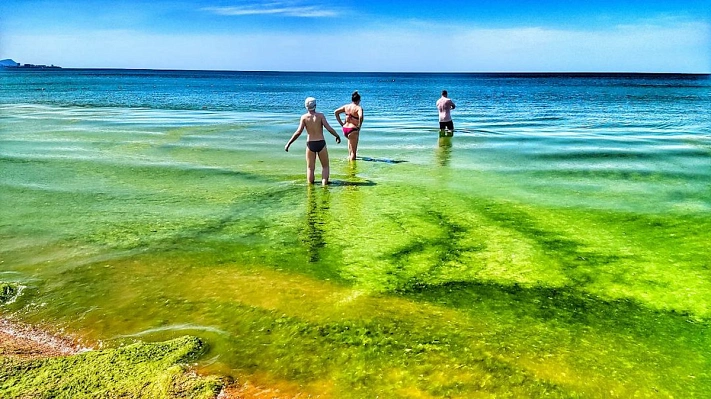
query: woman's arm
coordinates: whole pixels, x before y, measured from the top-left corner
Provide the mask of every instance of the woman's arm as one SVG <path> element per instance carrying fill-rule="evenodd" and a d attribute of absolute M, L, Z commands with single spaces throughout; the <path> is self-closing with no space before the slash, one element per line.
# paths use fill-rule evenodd
<path fill-rule="evenodd" d="M 345 113 L 345 106 L 343 106 L 334 111 L 335 116 L 339 124 L 343 127 L 344 123 L 341 118 L 340 115 L 340 114 Z"/>

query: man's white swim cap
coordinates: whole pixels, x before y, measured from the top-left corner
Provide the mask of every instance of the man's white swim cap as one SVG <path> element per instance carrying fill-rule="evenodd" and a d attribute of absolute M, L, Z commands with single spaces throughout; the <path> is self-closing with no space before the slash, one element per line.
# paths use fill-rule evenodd
<path fill-rule="evenodd" d="M 316 99 L 312 97 L 309 97 L 305 99 L 305 107 L 309 110 L 315 110 L 316 106 Z"/>

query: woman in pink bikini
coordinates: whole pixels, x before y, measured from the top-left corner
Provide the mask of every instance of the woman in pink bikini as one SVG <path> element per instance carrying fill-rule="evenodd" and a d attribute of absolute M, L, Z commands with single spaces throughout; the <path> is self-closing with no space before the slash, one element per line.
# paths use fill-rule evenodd
<path fill-rule="evenodd" d="M 348 141 L 349 160 L 355 160 L 356 156 L 360 130 L 363 122 L 363 110 L 360 104 L 361 97 L 357 90 L 352 95 L 352 103 L 343 106 L 334 111 L 335 116 L 340 125 L 343 127 L 343 132 Z M 346 113 L 345 124 L 339 114 Z"/>

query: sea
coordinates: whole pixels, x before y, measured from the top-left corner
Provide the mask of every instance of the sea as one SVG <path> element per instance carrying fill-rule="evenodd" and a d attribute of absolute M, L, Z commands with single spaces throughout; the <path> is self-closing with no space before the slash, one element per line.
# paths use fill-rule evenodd
<path fill-rule="evenodd" d="M 67 69 L 45 70 L 0 69 L 0 281 L 21 287 L 16 298 L 0 306 L 0 315 L 69 336 L 97 349 L 195 335 L 210 348 L 192 366 L 202 374 L 217 374 L 290 395 L 348 398 L 385 397 L 706 397 L 711 395 L 711 280 L 708 252 L 711 235 L 711 76 L 703 74 L 585 73 L 340 73 Z M 364 119 L 356 161 L 347 161 L 347 146 L 326 135 L 332 185 L 306 184 L 303 134 L 287 153 L 283 147 L 297 128 L 306 97 L 314 97 L 331 126 L 338 127 L 333 111 L 348 102 L 356 89 L 361 95 Z M 445 89 L 453 101 L 454 135 L 441 138 L 435 103 Z"/>
<path fill-rule="evenodd" d="M 711 116 L 707 109 L 711 99 L 711 77 L 701 74 L 621 74 L 476 73 L 440 74 L 412 73 L 328 73 L 61 69 L 52 71 L 4 70 L 0 75 L 0 103 L 4 116 L 23 118 L 53 117 L 90 122 L 102 126 L 153 128 L 240 124 L 251 129 L 228 140 L 203 144 L 264 151 L 264 160 L 279 150 L 298 124 L 305 97 L 317 97 L 319 111 L 325 113 L 332 126 L 338 126 L 332 111 L 349 102 L 353 90 L 361 92 L 366 121 L 358 155 L 385 161 L 404 161 L 426 165 L 447 164 L 450 168 L 509 174 L 528 173 L 519 180 L 549 186 L 552 176 L 545 173 L 553 170 L 556 175 L 590 173 L 643 174 L 656 173 L 692 176 L 691 184 L 703 192 L 709 177 L 708 153 Z M 457 107 L 453 115 L 457 137 L 450 141 L 438 142 L 436 101 L 442 90 L 448 90 Z M 342 157 L 346 147 L 331 144 L 331 151 Z M 532 187 L 526 195 L 535 195 L 539 190 Z"/>

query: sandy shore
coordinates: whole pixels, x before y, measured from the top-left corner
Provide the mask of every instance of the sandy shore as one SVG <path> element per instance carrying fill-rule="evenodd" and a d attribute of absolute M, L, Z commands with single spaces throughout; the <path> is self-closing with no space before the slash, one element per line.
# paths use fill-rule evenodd
<path fill-rule="evenodd" d="M 68 339 L 52 335 L 33 327 L 12 322 L 6 319 L 0 319 L 0 355 L 11 356 L 15 356 L 25 358 L 39 358 L 46 357 L 70 355 L 91 349 L 82 346 Z"/>

